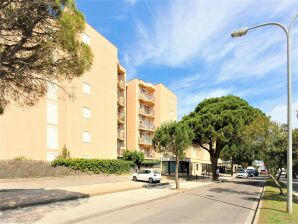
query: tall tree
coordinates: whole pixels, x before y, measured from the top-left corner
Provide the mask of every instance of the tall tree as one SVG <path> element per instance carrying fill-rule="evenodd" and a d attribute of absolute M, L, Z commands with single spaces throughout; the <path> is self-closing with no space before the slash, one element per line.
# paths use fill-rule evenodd
<path fill-rule="evenodd" d="M 237 143 L 241 135 L 241 132 L 244 126 L 250 124 L 258 114 L 261 114 L 260 110 L 256 109 L 251 106 L 244 100 L 235 96 L 226 96 L 222 97 L 206 99 L 198 104 L 194 111 L 187 116 L 183 117 L 182 121 L 189 125 L 196 135 L 193 141 L 194 145 L 201 147 L 209 152 L 212 166 L 213 181 L 217 179 L 216 171 L 218 160 L 222 150 L 226 147 Z"/>
<path fill-rule="evenodd" d="M 175 177 L 176 185 L 176 189 L 179 189 L 179 181 L 178 177 L 179 167 L 179 161 L 185 157 L 185 150 L 191 145 L 194 135 L 192 131 L 186 124 L 180 122 L 172 121 L 163 124 L 157 129 L 154 135 L 152 142 L 154 147 L 157 151 L 166 155 L 171 155 L 175 157 L 176 161 Z"/>
<path fill-rule="evenodd" d="M 281 195 L 284 194 L 281 186 L 279 183 L 279 178 L 281 174 L 282 168 L 286 167 L 287 151 L 287 134 L 285 125 L 279 125 L 278 123 L 272 122 L 269 118 L 259 117 L 250 125 L 246 127 L 243 133 L 248 144 L 258 150 L 259 159 L 263 160 L 268 171 L 268 173 L 271 178 L 275 183 L 279 189 Z M 276 179 L 276 176 L 278 169 L 279 173 Z"/>
<path fill-rule="evenodd" d="M 1 114 L 10 101 L 14 101 L 19 105 L 25 105 L 32 106 L 46 93 L 48 84 L 52 83 L 61 87 L 61 84 L 81 75 L 90 68 L 92 61 L 92 56 L 91 49 L 78 38 L 83 31 L 85 26 L 85 20 L 83 14 L 78 11 L 73 0 L 0 0 L 0 112 Z"/>

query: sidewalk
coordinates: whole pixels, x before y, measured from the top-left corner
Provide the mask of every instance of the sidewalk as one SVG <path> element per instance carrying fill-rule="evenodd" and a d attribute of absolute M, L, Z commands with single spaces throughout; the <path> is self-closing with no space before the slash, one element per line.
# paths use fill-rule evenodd
<path fill-rule="evenodd" d="M 17 180 L 13 182 L 12 181 L 0 182 L 0 211 L 18 208 L 51 203 L 61 201 L 71 200 L 93 196 L 125 191 L 143 188 L 143 187 L 149 183 L 143 182 L 134 182 L 130 180 L 132 176 L 116 176 L 110 177 L 101 178 L 91 177 L 87 178 L 77 177 L 43 178 L 24 180 L 23 181 Z M 180 183 L 183 189 L 188 189 L 194 186 L 200 186 L 206 183 L 210 183 L 210 179 L 199 179 L 201 180 Z M 174 181 L 164 178 L 164 182 L 174 183 Z M 174 184 L 170 186 L 173 188 Z"/>

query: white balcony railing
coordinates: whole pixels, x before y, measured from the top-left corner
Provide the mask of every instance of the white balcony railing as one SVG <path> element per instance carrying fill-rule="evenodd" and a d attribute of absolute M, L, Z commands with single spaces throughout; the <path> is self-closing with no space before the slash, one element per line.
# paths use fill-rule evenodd
<path fill-rule="evenodd" d="M 122 139 L 125 139 L 125 131 L 120 129 L 118 129 L 118 137 Z"/>
<path fill-rule="evenodd" d="M 146 110 L 143 108 L 139 108 L 139 113 L 142 114 L 153 116 L 155 115 L 155 112 L 152 110 Z"/>
<path fill-rule="evenodd" d="M 118 119 L 121 121 L 125 122 L 125 113 L 118 112 Z"/>
<path fill-rule="evenodd" d="M 154 130 L 155 130 L 155 128 L 154 124 L 150 123 L 142 122 L 139 123 L 139 128 L 147 129 Z"/>
<path fill-rule="evenodd" d="M 139 137 L 138 141 L 139 139 L 139 143 L 146 144 L 150 144 L 151 146 L 152 142 L 152 137 L 148 137 L 142 136 L 144 137 Z"/>
<path fill-rule="evenodd" d="M 155 97 L 152 95 L 145 93 L 140 92 L 139 95 L 140 98 L 145 100 L 154 101 L 155 101 Z"/>

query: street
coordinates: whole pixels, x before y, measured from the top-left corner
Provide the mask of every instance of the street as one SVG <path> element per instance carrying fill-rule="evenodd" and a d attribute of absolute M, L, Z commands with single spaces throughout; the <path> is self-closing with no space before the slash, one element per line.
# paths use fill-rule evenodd
<path fill-rule="evenodd" d="M 263 177 L 256 178 L 231 180 L 227 182 L 214 183 L 194 189 L 164 196 L 161 195 L 161 198 L 142 203 L 138 203 L 127 206 L 121 206 L 123 199 L 119 197 L 110 198 L 110 201 L 104 201 L 102 196 L 98 196 L 92 197 L 88 200 L 84 199 L 73 201 L 33 207 L 2 212 L 2 222 L 35 223 L 250 223 L 253 219 L 264 181 Z M 134 201 L 136 197 L 144 197 L 148 194 L 168 189 L 139 189 L 145 192 L 141 195 L 133 195 L 133 191 L 122 192 L 122 194 L 131 194 L 129 200 Z M 109 203 L 119 204 L 118 208 L 107 210 Z M 95 209 L 96 206 L 103 207 Z M 110 194 L 111 197 L 117 194 Z M 107 200 L 109 195 L 105 195 Z"/>

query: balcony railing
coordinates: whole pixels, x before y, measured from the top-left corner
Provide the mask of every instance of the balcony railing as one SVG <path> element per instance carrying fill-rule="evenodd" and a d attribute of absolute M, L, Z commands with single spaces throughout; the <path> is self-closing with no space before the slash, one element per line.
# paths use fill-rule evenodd
<path fill-rule="evenodd" d="M 152 95 L 140 92 L 139 95 L 140 98 L 145 100 L 154 101 L 155 101 L 155 97 Z"/>
<path fill-rule="evenodd" d="M 118 102 L 121 104 L 125 105 L 125 98 L 122 96 L 118 96 Z"/>
<path fill-rule="evenodd" d="M 139 124 L 139 128 L 147 129 L 154 130 L 155 128 L 154 124 L 150 123 L 140 122 Z"/>
<path fill-rule="evenodd" d="M 120 129 L 120 131 L 118 128 L 118 137 L 122 139 L 125 139 L 125 131 Z"/>
<path fill-rule="evenodd" d="M 151 146 L 152 142 L 152 137 L 139 137 L 138 141 L 140 142 L 138 143 L 146 144 L 150 144 Z"/>
<path fill-rule="evenodd" d="M 139 113 L 147 115 L 154 116 L 155 114 L 156 113 L 152 110 L 146 110 L 143 108 L 139 108 Z"/>
<path fill-rule="evenodd" d="M 120 87 L 125 88 L 125 81 L 121 79 L 118 79 L 118 83 Z"/>
<path fill-rule="evenodd" d="M 121 121 L 125 122 L 125 114 L 120 112 L 118 112 L 118 119 Z"/>
<path fill-rule="evenodd" d="M 141 148 L 140 151 L 144 153 L 145 158 L 154 158 L 154 151 L 151 149 L 145 149 Z"/>

